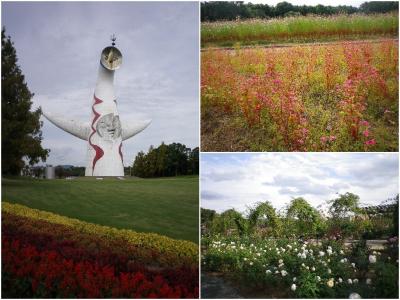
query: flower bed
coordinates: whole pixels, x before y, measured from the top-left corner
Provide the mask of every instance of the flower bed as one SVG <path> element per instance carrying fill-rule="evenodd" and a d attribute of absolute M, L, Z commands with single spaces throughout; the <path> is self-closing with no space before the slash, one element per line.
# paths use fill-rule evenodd
<path fill-rule="evenodd" d="M 202 105 L 202 147 L 207 151 L 230 151 L 234 150 L 271 151 L 398 151 L 398 41 L 356 44 L 343 42 L 336 45 L 314 46 L 299 46 L 284 48 L 256 49 L 238 49 L 230 51 L 202 51 L 201 83 Z"/>
<path fill-rule="evenodd" d="M 140 233 L 128 231 L 131 236 L 125 237 L 119 230 L 87 223 L 28 208 L 23 206 L 3 203 L 2 222 L 2 296 L 13 297 L 67 297 L 90 298 L 118 297 L 133 298 L 189 298 L 198 297 L 198 267 L 196 257 L 177 252 L 172 253 L 170 243 L 174 243 L 198 248 L 186 241 L 176 241 L 156 235 L 142 238 L 140 243 L 134 243 Z M 157 243 L 156 237 L 161 238 Z"/>
<path fill-rule="evenodd" d="M 198 246 L 192 242 L 180 240 L 176 240 L 156 234 L 150 233 L 140 233 L 124 229 L 118 229 L 86 222 L 31 208 L 17 204 L 11 204 L 6 202 L 2 202 L 2 210 L 11 214 L 28 217 L 28 218 L 47 221 L 51 223 L 65 225 L 78 232 L 93 234 L 106 240 L 113 241 L 117 239 L 121 239 L 132 245 L 139 246 L 143 249 L 147 249 L 150 251 L 157 251 L 160 255 L 153 258 L 162 264 L 185 264 L 190 263 L 197 264 L 198 260 Z"/>
<path fill-rule="evenodd" d="M 252 241 L 246 238 L 215 238 L 204 240 L 206 249 L 203 253 L 202 263 L 205 270 L 222 272 L 235 281 L 240 282 L 239 287 L 246 286 L 256 290 L 277 289 L 287 297 L 312 298 L 348 298 L 352 293 L 356 293 L 364 298 L 396 298 L 398 294 L 398 250 L 397 241 L 390 247 L 390 252 L 381 252 L 371 251 L 360 245 L 351 249 L 347 249 L 337 242 L 329 241 L 324 241 L 320 244 L 313 244 L 299 241 L 282 239 L 272 240 Z"/>

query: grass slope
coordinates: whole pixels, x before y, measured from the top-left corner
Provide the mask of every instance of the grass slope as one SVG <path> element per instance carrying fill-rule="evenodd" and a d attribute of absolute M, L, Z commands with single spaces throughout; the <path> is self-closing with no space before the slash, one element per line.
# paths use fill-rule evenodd
<path fill-rule="evenodd" d="M 124 228 L 142 232 L 152 232 L 168 236 L 172 238 L 188 240 L 198 243 L 198 176 L 177 177 L 152 179 L 130 179 L 123 181 L 112 179 L 96 180 L 92 178 L 85 178 L 68 181 L 64 180 L 8 179 L 2 179 L 2 200 L 25 205 L 30 207 L 47 211 L 93 223 L 119 228 Z"/>
<path fill-rule="evenodd" d="M 245 45 L 285 43 L 317 42 L 322 41 L 351 40 L 368 39 L 384 36 L 398 36 L 398 14 L 378 14 L 376 15 L 342 15 L 326 17 L 316 16 L 295 17 L 281 18 L 267 20 L 259 19 L 240 21 L 206 22 L 201 24 L 201 43 L 202 47 L 234 46 L 237 43 Z"/>

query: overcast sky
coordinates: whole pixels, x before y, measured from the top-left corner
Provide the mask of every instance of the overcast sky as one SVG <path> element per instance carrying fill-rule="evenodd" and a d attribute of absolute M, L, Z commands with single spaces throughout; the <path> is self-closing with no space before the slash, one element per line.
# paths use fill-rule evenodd
<path fill-rule="evenodd" d="M 151 144 L 157 146 L 163 141 L 167 143 L 180 142 L 191 148 L 199 146 L 199 104 L 198 99 L 199 87 L 199 52 L 198 3 L 194 2 L 139 2 L 121 3 L 93 2 L 89 3 L 79 2 L 28 2 L 22 3 L 2 2 L 2 25 L 6 27 L 6 34 L 10 35 L 17 51 L 19 63 L 30 90 L 35 93 L 33 100 L 35 108 L 41 106 L 47 111 L 86 121 L 90 119 L 93 95 L 99 66 L 100 54 L 103 48 L 110 45 L 110 34 L 115 33 L 117 37 L 116 45 L 123 54 L 123 65 L 115 74 L 115 84 L 121 123 L 127 123 L 131 120 L 142 119 L 153 119 L 152 125 L 136 136 L 124 142 L 123 147 L 125 164 L 131 164 L 136 154 L 141 150 L 147 151 Z M 43 146 L 52 150 L 46 163 L 57 165 L 64 164 L 85 165 L 87 142 L 74 137 L 44 120 L 43 135 Z"/>
<path fill-rule="evenodd" d="M 379 204 L 387 199 L 395 196 L 398 192 L 398 153 L 271 153 L 259 154 L 241 153 L 211 154 L 201 153 L 201 207 L 215 210 L 219 212 L 232 208 L 244 212 L 247 206 L 260 201 L 270 201 L 276 209 L 280 209 L 285 207 L 293 197 L 304 197 L 312 206 L 317 207 L 322 204 L 322 208 L 326 208 L 326 201 L 337 197 L 336 193 L 343 194 L 349 191 L 360 196 L 360 201 L 363 205 L 374 204 Z"/>

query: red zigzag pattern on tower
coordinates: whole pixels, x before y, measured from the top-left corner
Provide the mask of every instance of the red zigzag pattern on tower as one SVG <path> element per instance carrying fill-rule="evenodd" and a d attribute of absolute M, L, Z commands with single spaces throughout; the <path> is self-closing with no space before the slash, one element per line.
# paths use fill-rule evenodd
<path fill-rule="evenodd" d="M 93 144 L 91 141 L 92 136 L 96 133 L 96 129 L 94 128 L 94 124 L 100 116 L 100 114 L 95 110 L 94 106 L 103 102 L 102 100 L 98 98 L 94 95 L 94 99 L 95 103 L 92 106 L 92 110 L 95 116 L 91 124 L 92 132 L 89 138 L 89 143 L 94 149 L 96 153 L 92 163 L 92 174 L 93 176 L 94 169 L 97 162 L 104 154 L 104 152 L 102 148 L 100 148 L 100 146 Z"/>

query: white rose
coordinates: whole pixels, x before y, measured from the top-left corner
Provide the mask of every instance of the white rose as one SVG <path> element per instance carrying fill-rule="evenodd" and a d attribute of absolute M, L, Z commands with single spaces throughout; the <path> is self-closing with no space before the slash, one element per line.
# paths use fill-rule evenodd
<path fill-rule="evenodd" d="M 352 284 L 352 279 L 349 279 L 347 280 L 348 284 Z"/>
<path fill-rule="evenodd" d="M 295 291 L 297 287 L 295 286 L 297 285 L 293 283 L 291 286 L 291 290 L 294 291 Z"/>
<path fill-rule="evenodd" d="M 349 299 L 361 299 L 361 296 L 357 293 L 352 293 L 349 295 Z"/>
<path fill-rule="evenodd" d="M 319 256 L 323 257 L 325 254 L 323 251 L 319 251 Z"/>
<path fill-rule="evenodd" d="M 282 277 L 286 276 L 287 274 L 288 273 L 284 270 L 282 270 L 281 273 Z"/>
<path fill-rule="evenodd" d="M 334 285 L 334 279 L 332 278 L 330 278 L 327 283 L 328 287 L 332 288 Z"/>
<path fill-rule="evenodd" d="M 374 255 L 369 255 L 369 262 L 372 263 L 376 263 L 376 256 Z"/>
<path fill-rule="evenodd" d="M 369 285 L 372 283 L 372 280 L 369 278 L 366 279 L 366 284 Z"/>

